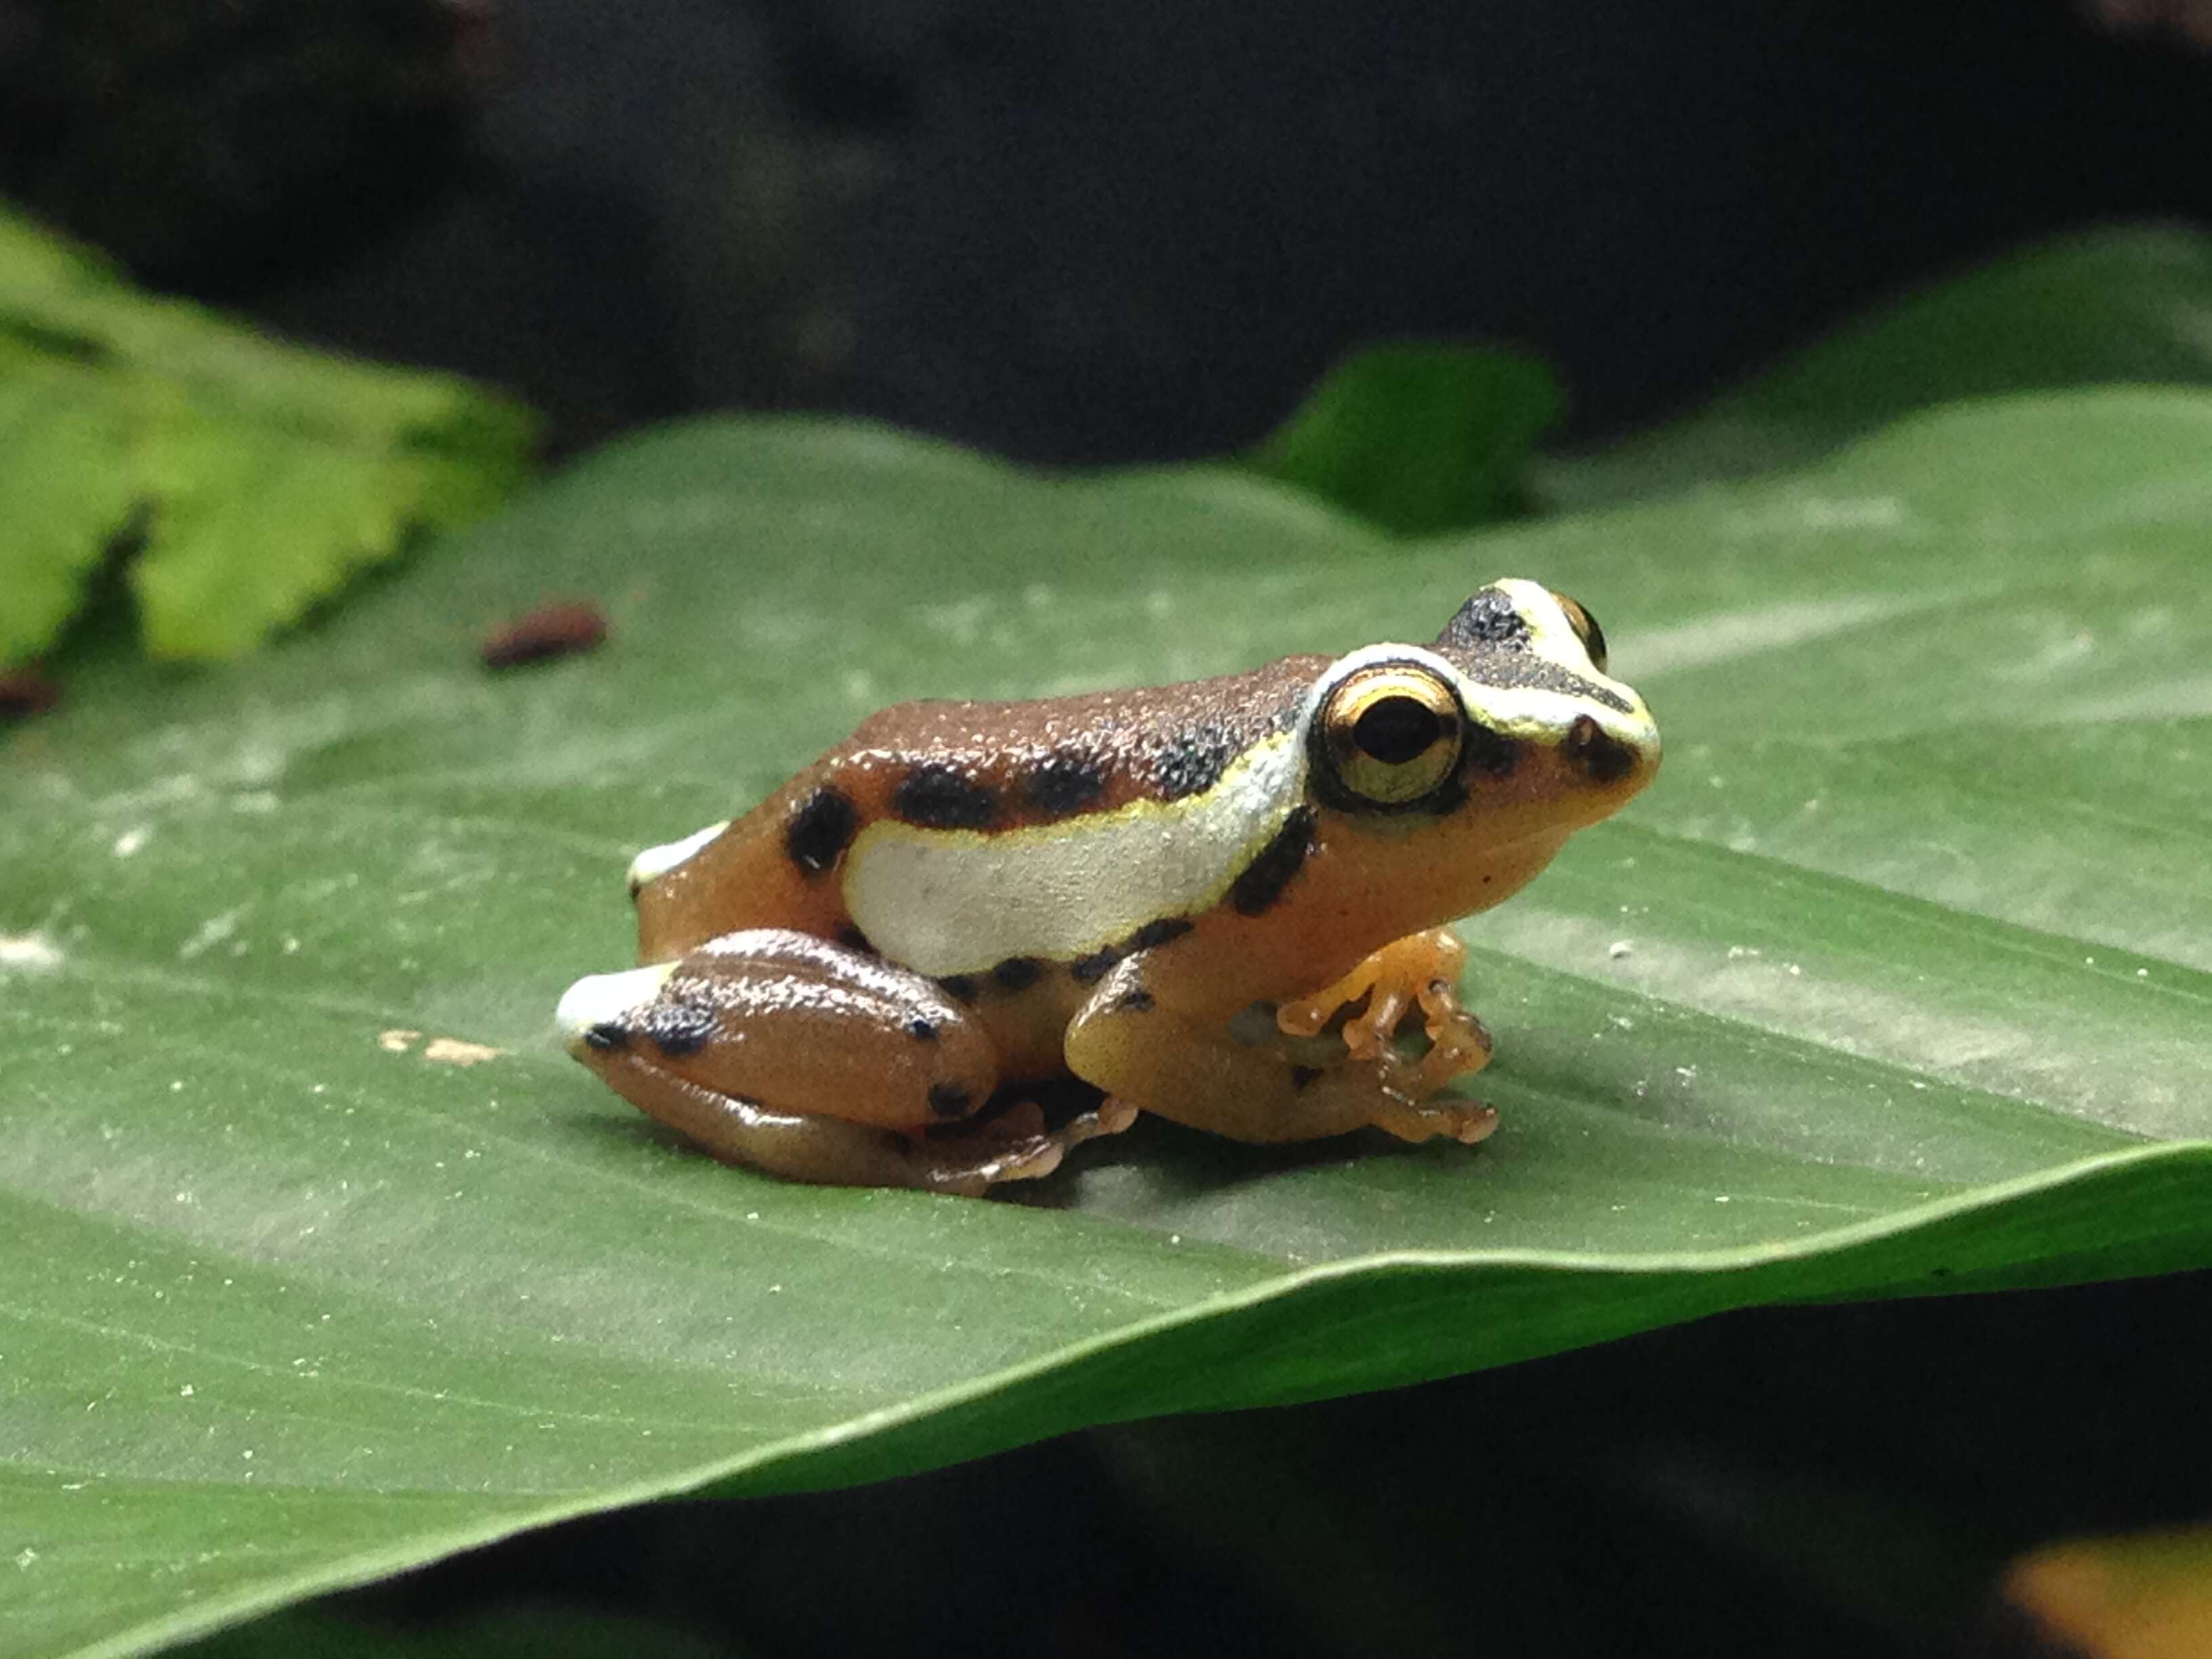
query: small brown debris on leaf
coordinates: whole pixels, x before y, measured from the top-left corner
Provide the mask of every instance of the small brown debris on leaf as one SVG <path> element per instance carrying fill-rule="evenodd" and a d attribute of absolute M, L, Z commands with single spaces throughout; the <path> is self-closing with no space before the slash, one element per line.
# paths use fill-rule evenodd
<path fill-rule="evenodd" d="M 430 1040 L 422 1049 L 422 1059 L 432 1062 L 470 1066 L 500 1057 L 505 1052 L 496 1048 L 447 1036 L 439 1036 Z"/>
<path fill-rule="evenodd" d="M 504 669 L 549 660 L 595 648 L 606 638 L 607 623 L 598 606 L 587 601 L 558 601 L 543 605 L 499 628 L 484 639 L 480 647 L 481 659 L 488 668 Z"/>
<path fill-rule="evenodd" d="M 430 1062 L 467 1067 L 501 1057 L 506 1050 L 447 1036 L 432 1036 L 421 1048 L 421 1058 Z M 406 1028 L 393 1028 L 377 1033 L 378 1046 L 386 1053 L 409 1054 L 425 1035 L 421 1030 Z"/>
<path fill-rule="evenodd" d="M 32 717 L 53 708 L 64 695 L 62 683 L 36 666 L 27 665 L 0 671 L 0 720 Z"/>

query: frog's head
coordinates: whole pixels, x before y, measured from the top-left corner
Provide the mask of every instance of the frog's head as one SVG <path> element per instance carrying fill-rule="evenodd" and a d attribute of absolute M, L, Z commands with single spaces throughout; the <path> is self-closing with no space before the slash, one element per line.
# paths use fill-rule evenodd
<path fill-rule="evenodd" d="M 1453 886 L 1462 874 L 1485 890 L 1462 893 L 1468 908 L 1493 902 L 1540 869 L 1570 833 L 1614 812 L 1651 780 L 1660 763 L 1660 735 L 1647 707 L 1632 689 L 1607 676 L 1605 640 L 1594 617 L 1580 605 L 1528 580 L 1503 579 L 1470 597 L 1431 646 L 1372 645 L 1335 661 L 1309 691 L 1304 715 L 1310 799 L 1350 836 L 1417 843 Z"/>

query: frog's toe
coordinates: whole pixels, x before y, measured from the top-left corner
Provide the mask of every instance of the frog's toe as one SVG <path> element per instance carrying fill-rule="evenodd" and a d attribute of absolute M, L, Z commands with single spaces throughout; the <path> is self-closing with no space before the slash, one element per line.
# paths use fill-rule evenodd
<path fill-rule="evenodd" d="M 1111 1095 L 1102 1099 L 1097 1107 L 1078 1119 L 1076 1122 L 1085 1126 L 1078 1139 L 1123 1133 L 1133 1125 L 1139 1115 L 1139 1107 L 1130 1102 Z"/>
<path fill-rule="evenodd" d="M 1060 1138 L 1045 1133 L 1008 1140 L 992 1136 L 978 1136 L 955 1142 L 928 1142 L 918 1164 L 921 1177 L 912 1183 L 938 1191 L 978 1197 L 991 1187 L 1003 1182 L 1042 1178 L 1057 1170 L 1066 1150 Z"/>
<path fill-rule="evenodd" d="M 1400 1139 L 1415 1143 L 1443 1137 L 1470 1146 L 1486 1139 L 1498 1127 L 1498 1115 L 1494 1108 L 1470 1100 L 1455 1099 L 1443 1102 L 1388 1109 L 1376 1116 L 1376 1125 Z"/>

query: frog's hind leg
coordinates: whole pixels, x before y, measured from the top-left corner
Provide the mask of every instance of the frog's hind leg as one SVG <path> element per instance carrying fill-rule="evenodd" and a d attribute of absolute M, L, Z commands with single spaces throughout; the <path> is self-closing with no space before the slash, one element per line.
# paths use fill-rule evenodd
<path fill-rule="evenodd" d="M 1053 1172 L 1063 1155 L 1065 1140 L 1042 1133 L 1013 1141 L 981 1134 L 949 1140 L 922 1139 L 872 1126 L 823 1115 L 775 1111 L 755 1101 L 720 1093 L 672 1073 L 642 1066 L 629 1055 L 600 1070 L 606 1082 L 649 1116 L 678 1131 L 718 1159 L 793 1180 L 813 1183 L 911 1188 L 977 1197 L 998 1182 L 1036 1178 Z"/>
<path fill-rule="evenodd" d="M 1106 1126 L 1080 1119 L 1054 1133 L 945 1133 L 983 1106 L 997 1084 L 997 1055 L 988 1033 L 931 980 L 808 934 L 762 928 L 722 935 L 671 963 L 583 979 L 564 996 L 557 1015 L 572 1053 L 635 1105 L 724 1158 L 799 1180 L 980 1193 L 995 1182 L 1042 1176 L 1056 1166 L 1066 1146 Z"/>

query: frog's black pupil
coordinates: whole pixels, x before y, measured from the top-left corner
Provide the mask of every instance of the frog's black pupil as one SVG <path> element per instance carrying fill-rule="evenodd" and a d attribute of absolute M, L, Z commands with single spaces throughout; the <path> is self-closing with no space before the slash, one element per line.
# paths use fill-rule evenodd
<path fill-rule="evenodd" d="M 1441 734 L 1442 722 L 1435 711 L 1418 699 L 1403 695 L 1381 698 L 1361 714 L 1355 723 L 1352 736 L 1357 747 L 1373 759 L 1389 764 L 1401 764 L 1419 757 L 1431 746 Z"/>

